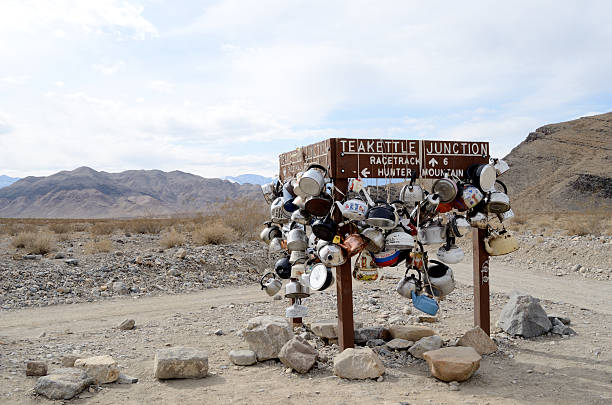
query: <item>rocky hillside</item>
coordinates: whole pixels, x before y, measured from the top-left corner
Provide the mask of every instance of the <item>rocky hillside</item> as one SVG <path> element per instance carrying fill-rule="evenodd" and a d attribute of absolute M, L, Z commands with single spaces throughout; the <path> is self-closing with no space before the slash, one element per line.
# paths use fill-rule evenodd
<path fill-rule="evenodd" d="M 0 217 L 76 218 L 131 217 L 149 215 L 167 215 L 200 211 L 212 203 L 238 197 L 261 198 L 260 187 L 255 185 L 242 185 L 219 179 L 210 179 L 179 171 L 165 172 L 157 170 L 133 170 L 116 173 L 99 172 L 87 167 L 82 167 L 72 171 L 64 171 L 45 177 L 26 177 L 7 187 L 0 189 Z"/>
<path fill-rule="evenodd" d="M 524 141 L 512 150 L 505 159 L 511 167 L 510 171 L 501 178 L 508 185 L 514 204 L 518 210 L 541 211 L 594 209 L 604 209 L 612 207 L 612 112 L 599 115 L 580 118 L 576 120 L 543 126 L 530 133 Z"/>

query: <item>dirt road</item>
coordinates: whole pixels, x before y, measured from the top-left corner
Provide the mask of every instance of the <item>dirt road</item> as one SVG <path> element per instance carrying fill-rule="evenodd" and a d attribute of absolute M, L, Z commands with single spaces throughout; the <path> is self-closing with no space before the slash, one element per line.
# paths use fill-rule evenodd
<path fill-rule="evenodd" d="M 420 360 L 411 360 L 403 367 L 388 365 L 383 382 L 369 381 L 344 381 L 333 376 L 331 360 L 321 362 L 307 374 L 287 373 L 282 365 L 271 361 L 251 367 L 235 367 L 228 360 L 227 353 L 234 348 L 246 348 L 245 343 L 236 333 L 250 317 L 262 314 L 282 314 L 287 304 L 285 300 L 273 301 L 257 287 L 216 289 L 190 294 L 110 300 L 99 302 L 24 309 L 0 312 L 0 404 L 26 404 L 53 403 L 30 393 L 36 379 L 24 376 L 23 365 L 26 360 L 46 359 L 53 370 L 65 353 L 110 354 L 117 360 L 123 371 L 141 379 L 136 385 L 104 385 L 98 393 L 84 392 L 73 404 L 140 404 L 150 402 L 165 404 L 235 403 L 246 404 L 301 404 L 314 402 L 324 404 L 464 404 L 607 404 L 612 402 L 612 335 L 609 327 L 612 323 L 611 283 L 586 280 L 574 275 L 559 277 L 529 273 L 495 264 L 491 270 L 492 292 L 509 292 L 516 288 L 542 298 L 547 310 L 568 315 L 578 335 L 570 338 L 542 337 L 531 340 L 509 339 L 502 334 L 497 336 L 500 351 L 482 359 L 480 369 L 472 379 L 461 384 L 459 391 L 451 391 L 448 385 L 431 378 L 426 364 Z M 210 376 L 200 380 L 157 381 L 152 375 L 152 361 L 156 348 L 179 345 L 199 347 L 209 352 Z M 444 340 L 452 340 L 472 326 L 471 265 L 455 266 L 456 279 L 462 284 L 443 304 L 439 322 L 431 325 Z M 370 284 L 355 283 L 355 316 L 367 325 L 381 324 L 381 313 L 401 314 L 403 306 L 409 303 L 394 292 L 395 279 L 387 276 L 383 281 Z M 335 292 L 331 291 L 309 300 L 310 320 L 327 319 L 335 314 Z M 136 318 L 137 328 L 131 331 L 119 331 L 114 327 L 125 318 Z M 493 294 L 492 299 L 492 321 L 496 318 L 505 301 L 505 297 Z M 214 334 L 216 328 L 224 331 L 220 337 Z M 406 316 L 406 322 L 414 322 L 414 317 Z M 398 359 L 406 358 L 405 354 L 397 353 Z M 329 350 L 318 345 L 320 353 Z M 388 270 L 396 277 L 400 271 Z M 379 303 L 371 305 L 372 297 Z"/>

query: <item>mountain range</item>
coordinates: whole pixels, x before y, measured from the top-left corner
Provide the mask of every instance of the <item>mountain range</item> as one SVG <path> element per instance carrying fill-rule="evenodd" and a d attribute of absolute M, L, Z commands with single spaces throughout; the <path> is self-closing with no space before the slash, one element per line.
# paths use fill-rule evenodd
<path fill-rule="evenodd" d="M 274 178 L 253 174 L 243 174 L 235 177 L 229 176 L 224 177 L 224 179 L 235 183 L 242 184 L 252 184 L 261 185 L 272 182 Z"/>
<path fill-rule="evenodd" d="M 572 211 L 588 209 L 612 208 L 612 112 L 603 114 L 584 117 L 570 121 L 546 125 L 532 132 L 504 158 L 511 169 L 500 178 L 508 187 L 511 199 L 517 208 L 524 211 Z"/>
<path fill-rule="evenodd" d="M 170 215 L 204 210 L 213 203 L 235 198 L 263 199 L 259 185 L 233 183 L 225 180 L 205 178 L 180 171 L 165 172 L 158 170 L 131 170 L 118 173 L 109 173 L 84 167 L 69 171 L 62 171 L 47 177 L 26 177 L 0 190 L 0 217 L 78 218 L 129 217 L 148 215 Z"/>
<path fill-rule="evenodd" d="M 158 170 L 131 170 L 118 173 L 109 173 L 83 167 L 70 171 L 64 171 L 45 177 L 26 177 L 0 189 L 0 217 L 82 218 L 129 217 L 148 215 L 168 215 L 201 211 L 216 202 L 242 197 L 263 200 L 259 184 L 270 182 L 271 178 L 251 174 L 223 179 L 211 179 L 179 171 L 165 172 Z M 519 211 L 566 211 L 612 207 L 612 112 L 541 127 L 532 132 L 504 158 L 511 169 L 500 178 L 508 187 L 513 207 Z M 0 176 L 0 180 L 12 179 L 7 176 Z"/>
<path fill-rule="evenodd" d="M 0 188 L 2 188 L 10 185 L 19 180 L 19 178 L 15 178 L 4 175 L 0 175 Z"/>

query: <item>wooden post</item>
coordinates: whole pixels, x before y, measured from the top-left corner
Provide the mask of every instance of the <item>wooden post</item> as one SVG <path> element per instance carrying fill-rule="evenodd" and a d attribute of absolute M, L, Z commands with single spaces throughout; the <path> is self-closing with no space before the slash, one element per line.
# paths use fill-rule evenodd
<path fill-rule="evenodd" d="M 354 327 L 353 314 L 352 291 L 351 261 L 349 258 L 345 264 L 336 267 L 337 304 L 338 316 L 338 341 L 341 350 L 354 347 Z M 347 179 L 336 179 L 335 184 L 338 189 L 346 193 L 348 187 L 348 183 Z M 338 191 L 335 191 L 336 200 L 340 200 L 343 196 Z"/>
<path fill-rule="evenodd" d="M 477 228 L 474 228 L 472 237 L 473 241 L 473 271 L 474 305 L 474 325 L 478 326 L 490 336 L 490 313 L 489 290 L 489 256 L 484 247 L 484 239 L 486 235 L 486 230 Z"/>

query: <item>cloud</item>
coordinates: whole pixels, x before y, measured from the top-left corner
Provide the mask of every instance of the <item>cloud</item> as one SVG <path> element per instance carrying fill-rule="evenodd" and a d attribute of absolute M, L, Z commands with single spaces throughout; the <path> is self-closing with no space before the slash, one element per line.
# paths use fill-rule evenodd
<path fill-rule="evenodd" d="M 609 74 L 612 67 L 612 26 L 607 21 L 612 5 L 593 1 L 577 10 L 571 4 L 522 1 L 492 6 L 482 2 L 376 2 L 249 0 L 184 1 L 180 6 L 166 0 L 109 0 L 93 1 L 62 0 L 55 2 L 5 0 L 0 8 L 0 48 L 6 56 L 0 75 L 0 89 L 19 87 L 19 91 L 0 91 L 0 103 L 10 116 L 11 137 L 0 137 L 0 160 L 27 174 L 37 170 L 88 165 L 109 170 L 143 167 L 192 171 L 210 177 L 252 172 L 271 175 L 277 171 L 279 153 L 329 137 L 373 137 L 490 140 L 494 154 L 504 155 L 536 127 L 611 108 L 612 90 Z M 58 86 L 58 77 L 66 81 L 66 87 Z M 40 153 L 27 145 L 40 145 Z"/>
<path fill-rule="evenodd" d="M 13 127 L 10 123 L 8 114 L 0 110 L 0 135 L 7 134 L 13 131 Z"/>
<path fill-rule="evenodd" d="M 157 30 L 149 21 L 142 16 L 143 7 L 125 1 L 115 0 L 92 1 L 66 0 L 51 2 L 40 0 L 25 1 L 21 0 L 4 0 L 1 7 L 0 20 L 0 33 L 7 32 L 20 32 L 33 35 L 49 32 L 56 38 L 64 38 L 72 32 L 91 35 L 109 35 L 122 38 L 142 39 L 151 35 L 157 35 Z"/>
<path fill-rule="evenodd" d="M 108 76 L 114 75 L 116 73 L 122 68 L 125 63 L 123 61 L 119 61 L 109 64 L 94 64 L 93 63 L 92 68 L 103 75 Z"/>
<path fill-rule="evenodd" d="M 154 80 L 149 83 L 149 88 L 155 91 L 163 93 L 169 93 L 173 91 L 175 86 L 171 83 L 164 80 Z"/>

